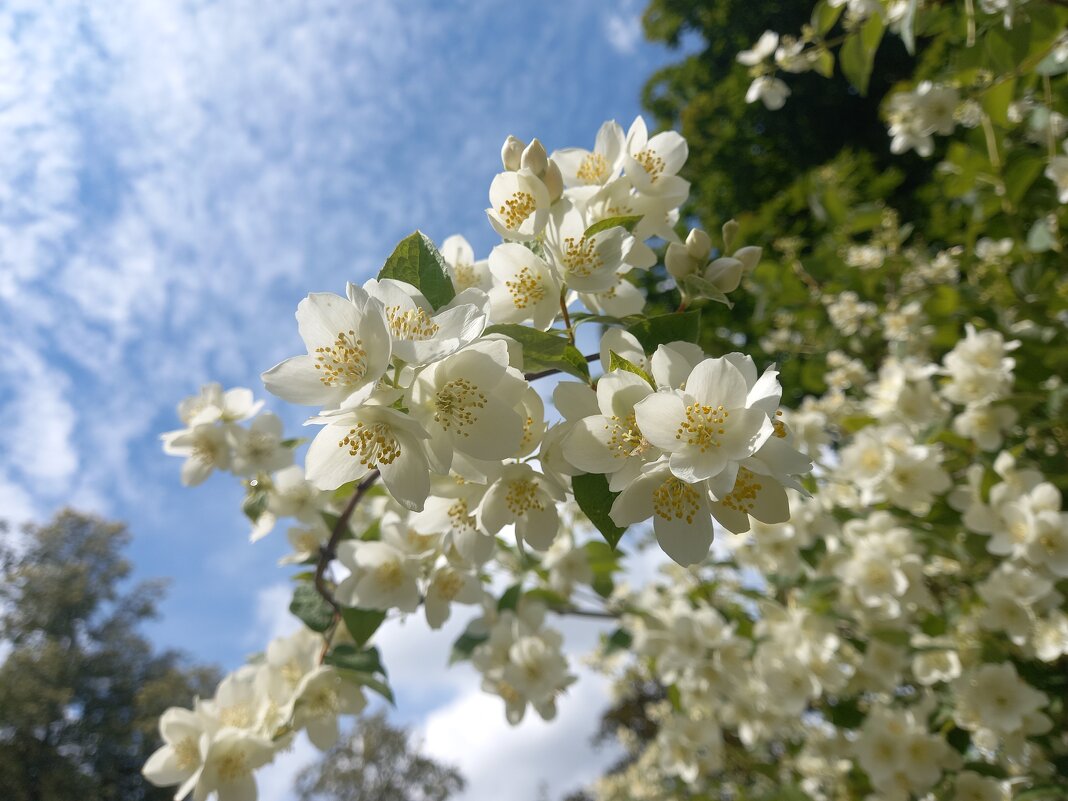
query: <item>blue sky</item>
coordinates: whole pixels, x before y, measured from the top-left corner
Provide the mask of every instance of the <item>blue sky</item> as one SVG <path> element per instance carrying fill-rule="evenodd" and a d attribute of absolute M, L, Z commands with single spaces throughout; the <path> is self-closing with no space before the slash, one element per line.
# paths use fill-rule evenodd
<path fill-rule="evenodd" d="M 286 550 L 283 529 L 254 546 L 248 544 L 237 481 L 224 476 L 192 490 L 178 484 L 179 461 L 161 455 L 157 435 L 176 426 L 175 403 L 207 381 L 252 387 L 263 397 L 259 372 L 300 349 L 292 312 L 308 291 L 341 291 L 347 281 L 372 277 L 397 241 L 418 227 L 437 241 L 462 232 L 483 257 L 495 240 L 483 214 L 504 136 L 540 137 L 547 147 L 590 146 L 600 122 L 613 117 L 626 126 L 639 110 L 639 88 L 654 68 L 678 56 L 641 40 L 638 0 L 571 0 L 538 3 L 146 0 L 7 0 L 0 10 L 0 450 L 0 517 L 44 519 L 63 503 L 127 521 L 135 537 L 130 553 L 140 577 L 171 576 L 173 584 L 150 635 L 159 643 L 232 668 L 284 622 L 285 573 L 275 563 Z M 483 703 L 450 678 L 426 685 L 415 673 L 406 717 L 415 721 L 450 705 L 461 718 Z M 304 413 L 267 400 L 296 434 Z M 423 647 L 405 632 L 396 649 Z M 446 654 L 448 643 L 439 639 L 427 653 Z"/>

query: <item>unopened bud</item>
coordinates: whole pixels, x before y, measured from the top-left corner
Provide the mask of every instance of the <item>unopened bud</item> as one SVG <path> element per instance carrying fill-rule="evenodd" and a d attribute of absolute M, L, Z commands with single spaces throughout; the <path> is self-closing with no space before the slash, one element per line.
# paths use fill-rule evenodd
<path fill-rule="evenodd" d="M 726 294 L 732 292 L 738 288 L 743 272 L 742 262 L 735 258 L 727 257 L 721 257 L 711 262 L 705 270 L 704 278 L 722 292 Z"/>
<path fill-rule="evenodd" d="M 710 238 L 707 233 L 699 229 L 692 229 L 687 237 L 685 247 L 687 252 L 692 258 L 698 262 L 703 262 L 707 260 L 711 251 L 712 243 Z"/>
<path fill-rule="evenodd" d="M 564 188 L 561 171 L 555 162 L 550 158 L 542 179 L 548 191 L 550 199 L 550 203 L 554 203 L 561 198 Z"/>
<path fill-rule="evenodd" d="M 701 261 L 690 255 L 687 246 L 672 242 L 668 246 L 665 256 L 665 265 L 668 272 L 676 281 L 681 283 L 687 276 L 697 274 Z"/>
<path fill-rule="evenodd" d="M 732 256 L 741 262 L 745 273 L 749 273 L 753 271 L 759 263 L 762 255 L 762 248 L 754 246 L 747 246 L 737 250 Z"/>
<path fill-rule="evenodd" d="M 722 232 L 724 243 L 724 249 L 727 254 L 733 252 L 733 244 L 740 227 L 736 220 L 730 219 L 722 226 Z"/>
<path fill-rule="evenodd" d="M 502 162 L 505 170 L 510 171 L 515 171 L 519 169 L 521 165 L 522 154 L 526 146 L 522 141 L 510 134 L 505 141 L 501 153 Z"/>
<path fill-rule="evenodd" d="M 530 143 L 522 152 L 521 161 L 521 167 L 529 170 L 537 176 L 542 177 L 548 166 L 548 156 L 544 147 L 536 137 Z"/>

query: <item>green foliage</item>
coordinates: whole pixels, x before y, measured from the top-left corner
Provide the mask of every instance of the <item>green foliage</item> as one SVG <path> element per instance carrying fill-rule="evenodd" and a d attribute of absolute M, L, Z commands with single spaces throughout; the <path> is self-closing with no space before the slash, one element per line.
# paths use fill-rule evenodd
<path fill-rule="evenodd" d="M 331 625 L 333 621 L 333 610 L 313 585 L 302 583 L 296 587 L 288 610 L 297 617 L 311 630 L 317 632 L 325 632 Z"/>
<path fill-rule="evenodd" d="M 573 476 L 572 483 L 575 500 L 581 510 L 597 528 L 610 546 L 615 548 L 626 529 L 617 526 L 608 514 L 618 494 L 609 490 L 607 477 L 600 474 L 584 474 Z"/>
<path fill-rule="evenodd" d="M 126 586 L 132 565 L 120 555 L 130 538 L 124 526 L 66 510 L 45 525 L 27 527 L 20 538 L 0 525 L 0 637 L 11 649 L 0 664 L 0 793 L 6 801 L 68 801 L 77 797 L 99 801 L 166 801 L 174 791 L 152 787 L 141 776 L 141 765 L 161 743 L 157 733 L 158 716 L 169 706 L 187 703 L 190 697 L 210 695 L 218 678 L 213 668 L 189 666 L 183 657 L 172 651 L 157 652 L 138 631 L 139 624 L 155 616 L 162 589 L 160 581 Z"/>
<path fill-rule="evenodd" d="M 589 368 L 585 358 L 560 332 L 543 332 L 518 324 L 501 324 L 488 327 L 486 332 L 503 334 L 519 342 L 522 346 L 524 371 L 528 373 L 556 370 L 584 380 L 589 380 Z"/>
<path fill-rule="evenodd" d="M 438 309 L 452 300 L 455 295 L 455 291 L 448 273 L 445 261 L 432 241 L 423 233 L 416 231 L 400 242 L 387 260 L 379 274 L 378 279 L 393 279 L 407 283 L 420 290 L 434 309 Z"/>

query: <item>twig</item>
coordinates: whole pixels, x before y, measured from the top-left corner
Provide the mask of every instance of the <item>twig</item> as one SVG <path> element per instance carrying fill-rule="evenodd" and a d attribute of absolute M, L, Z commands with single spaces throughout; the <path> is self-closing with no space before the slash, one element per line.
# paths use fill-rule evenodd
<path fill-rule="evenodd" d="M 319 558 L 316 569 L 314 586 L 318 592 L 334 610 L 336 618 L 340 613 L 340 606 L 327 586 L 325 580 L 325 572 L 330 563 L 336 556 L 336 548 L 359 502 L 380 476 L 380 472 L 376 469 L 357 485 L 345 508 L 338 519 L 332 531 L 328 543 L 320 547 Z"/>

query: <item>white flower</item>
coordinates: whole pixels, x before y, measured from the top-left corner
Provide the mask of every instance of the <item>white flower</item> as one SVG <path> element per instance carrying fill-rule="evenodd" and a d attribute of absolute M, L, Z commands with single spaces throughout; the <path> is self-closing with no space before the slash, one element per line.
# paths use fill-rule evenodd
<path fill-rule="evenodd" d="M 202 737 L 201 746 L 204 763 L 193 793 L 193 801 L 205 801 L 212 793 L 216 793 L 219 801 L 254 801 L 257 793 L 253 771 L 271 761 L 274 755 L 274 746 L 270 741 L 262 737 L 234 729 L 225 728 L 210 738 Z"/>
<path fill-rule="evenodd" d="M 403 612 L 414 612 L 419 605 L 420 595 L 417 581 L 420 571 L 419 560 L 406 554 L 391 544 L 379 541 L 346 540 L 338 546 L 338 559 L 342 564 L 353 572 L 337 586 L 336 596 L 341 605 L 384 610 L 396 608 Z"/>
<path fill-rule="evenodd" d="M 760 100 L 768 110 L 777 110 L 782 108 L 791 92 L 789 86 L 780 79 L 765 75 L 755 78 L 748 89 L 745 97 L 746 103 L 752 103 Z"/>
<path fill-rule="evenodd" d="M 159 721 L 159 729 L 164 745 L 154 752 L 146 762 L 141 772 L 154 786 L 184 785 L 176 794 L 176 798 L 181 798 L 188 794 L 199 777 L 203 762 L 200 744 L 201 739 L 214 725 L 198 712 L 172 707 L 163 713 Z"/>
<path fill-rule="evenodd" d="M 163 449 L 166 454 L 186 457 L 181 470 L 181 479 L 184 486 L 195 486 L 201 484 L 215 469 L 228 470 L 232 462 L 234 437 L 231 425 L 197 424 L 190 428 L 166 433 L 162 435 Z"/>
<path fill-rule="evenodd" d="M 728 357 L 704 360 L 693 369 L 687 379 L 685 389 L 680 391 L 660 391 L 650 395 L 635 406 L 635 414 L 639 429 L 652 444 L 668 453 L 671 470 L 680 479 L 692 483 L 726 474 L 725 483 L 732 485 L 739 461 L 753 454 L 775 432 L 766 410 L 758 407 L 772 392 L 777 406 L 778 386 L 774 372 L 769 372 L 750 388 L 742 371 Z"/>
<path fill-rule="evenodd" d="M 949 801 L 1004 801 L 1007 797 L 998 781 L 970 771 L 964 771 L 956 776 L 955 793 Z"/>
<path fill-rule="evenodd" d="M 658 542 L 667 555 L 680 564 L 685 566 L 699 563 L 707 557 L 714 533 L 709 505 L 709 494 L 706 482 L 688 483 L 673 475 L 666 459 L 646 468 L 644 473 L 621 492 L 614 502 L 609 514 L 616 525 L 624 527 L 653 518 L 653 530 Z"/>
<path fill-rule="evenodd" d="M 1058 199 L 1060 203 L 1068 203 L 1068 156 L 1054 156 L 1050 160 L 1043 174 L 1055 184 L 1058 195 Z"/>
<path fill-rule="evenodd" d="M 546 248 L 550 263 L 554 266 L 561 281 L 576 291 L 597 293 L 611 290 L 617 282 L 617 272 L 623 265 L 623 242 L 628 236 L 626 230 L 618 226 L 599 232 L 587 238 L 584 234 L 587 226 L 582 212 L 565 200 L 559 212 L 555 212 L 546 230 Z"/>
<path fill-rule="evenodd" d="M 390 279 L 369 279 L 363 286 L 363 291 L 381 303 L 392 340 L 392 355 L 408 364 L 423 365 L 443 358 L 477 339 L 483 332 L 487 319 L 485 294 L 477 289 L 468 289 L 458 295 L 447 305 L 436 311 L 416 288 L 406 283 Z M 361 290 L 349 284 L 350 296 L 359 297 Z"/>
<path fill-rule="evenodd" d="M 376 468 L 381 472 L 383 482 L 393 497 L 408 509 L 419 511 L 429 492 L 429 465 L 422 441 L 429 436 L 420 424 L 410 416 L 384 405 L 368 403 L 358 407 L 314 418 L 309 422 L 326 423 L 310 445 L 306 459 L 307 478 L 319 489 L 332 490 L 350 481 L 360 480 Z"/>
<path fill-rule="evenodd" d="M 350 290 L 349 299 L 328 293 L 313 293 L 299 303 L 296 314 L 299 331 L 309 355 L 291 357 L 262 374 L 262 379 L 269 392 L 293 403 L 334 408 L 347 401 L 361 400 L 367 396 L 388 367 L 391 354 L 391 339 L 381 305 L 360 289 Z"/>
<path fill-rule="evenodd" d="M 359 714 L 367 704 L 359 685 L 343 679 L 335 668 L 328 666 L 317 666 L 303 677 L 294 693 L 293 708 L 293 724 L 295 728 L 306 730 L 310 740 L 320 750 L 328 750 L 336 744 L 339 736 L 338 714 Z"/>
<path fill-rule="evenodd" d="M 435 472 L 447 473 L 451 466 L 454 449 L 476 459 L 498 461 L 513 456 L 519 448 L 524 432 L 525 415 L 519 414 L 528 385 L 521 373 L 509 366 L 507 345 L 502 340 L 478 342 L 429 366 L 418 373 L 409 391 L 409 412 L 430 434 L 428 445 Z"/>
<path fill-rule="evenodd" d="M 1038 712 L 1048 704 L 1047 696 L 1031 687 L 1019 677 L 1011 662 L 996 664 L 984 664 L 959 680 L 958 701 L 956 716 L 957 724 L 966 729 L 973 730 L 981 726 L 1002 734 L 1009 734 L 1023 729 L 1028 715 Z"/>
<path fill-rule="evenodd" d="M 243 476 L 251 476 L 261 472 L 271 473 L 291 465 L 293 460 L 293 449 L 281 444 L 284 437 L 283 423 L 280 418 L 270 412 L 265 412 L 254 419 L 247 429 L 239 427 L 233 429 L 234 440 L 233 473 Z"/>
<path fill-rule="evenodd" d="M 224 392 L 219 383 L 210 383 L 202 387 L 199 395 L 189 397 L 180 402 L 178 409 L 179 418 L 187 427 L 205 423 L 224 422 L 239 422 L 255 416 L 263 405 L 263 401 L 256 401 L 251 390 L 246 388 L 233 388 Z"/>
<path fill-rule="evenodd" d="M 450 603 L 475 604 L 482 600 L 483 592 L 481 583 L 475 573 L 446 564 L 439 567 L 433 572 L 427 588 L 424 603 L 424 610 L 428 624 L 433 629 L 439 629 L 450 616 Z"/>
<path fill-rule="evenodd" d="M 505 525 L 515 524 L 517 540 L 528 543 L 536 550 L 544 551 L 551 545 L 559 530 L 559 516 L 556 503 L 564 499 L 563 493 L 555 484 L 536 472 L 527 464 L 520 463 L 506 466 L 498 479 L 488 489 L 477 510 L 478 526 L 490 534 L 497 534 Z"/>
<path fill-rule="evenodd" d="M 462 235 L 452 235 L 443 241 L 440 251 L 446 263 L 451 280 L 457 293 L 469 288 L 476 288 L 488 292 L 491 286 L 491 280 L 487 260 L 475 260 L 473 248 Z"/>
<path fill-rule="evenodd" d="M 606 373 L 598 382 L 596 391 L 600 414 L 577 421 L 563 442 L 563 456 L 570 464 L 584 472 L 609 475 L 609 490 L 620 491 L 638 477 L 643 465 L 659 458 L 662 452 L 650 443 L 639 429 L 635 416 L 635 405 L 655 391 L 650 384 L 638 375 L 623 370 Z"/>
<path fill-rule="evenodd" d="M 329 541 L 331 533 L 324 523 L 298 527 L 290 527 L 287 532 L 287 538 L 292 548 L 292 552 L 280 560 L 279 564 L 302 564 L 317 557 L 321 547 Z"/>
<path fill-rule="evenodd" d="M 535 328 L 546 330 L 552 325 L 560 309 L 560 285 L 557 277 L 543 259 L 521 244 L 505 243 L 494 247 L 489 258 L 489 267 L 493 280 L 493 285 L 489 293 L 491 316 L 494 323 L 521 323 L 530 321 Z"/>
<path fill-rule="evenodd" d="M 752 49 L 739 52 L 736 57 L 737 62 L 746 66 L 756 66 L 770 57 L 774 54 L 779 43 L 779 35 L 773 31 L 766 29 Z"/>
<path fill-rule="evenodd" d="M 634 121 L 627 134 L 624 159 L 624 170 L 636 190 L 642 194 L 673 196 L 688 193 L 689 184 L 676 174 L 688 158 L 688 146 L 684 138 L 674 131 L 664 131 L 650 138 L 643 118 L 639 116 Z"/>
<path fill-rule="evenodd" d="M 612 120 L 604 123 L 598 131 L 593 151 L 589 151 L 581 148 L 567 148 L 554 151 L 551 158 L 558 165 L 566 187 L 601 186 L 616 178 L 620 174 L 625 144 L 624 132 L 619 124 Z"/>
<path fill-rule="evenodd" d="M 503 238 L 512 241 L 529 241 L 537 237 L 543 230 L 547 222 L 551 200 L 545 184 L 528 168 L 496 174 L 491 184 L 489 194 L 491 207 L 485 211 L 494 230 Z"/>

